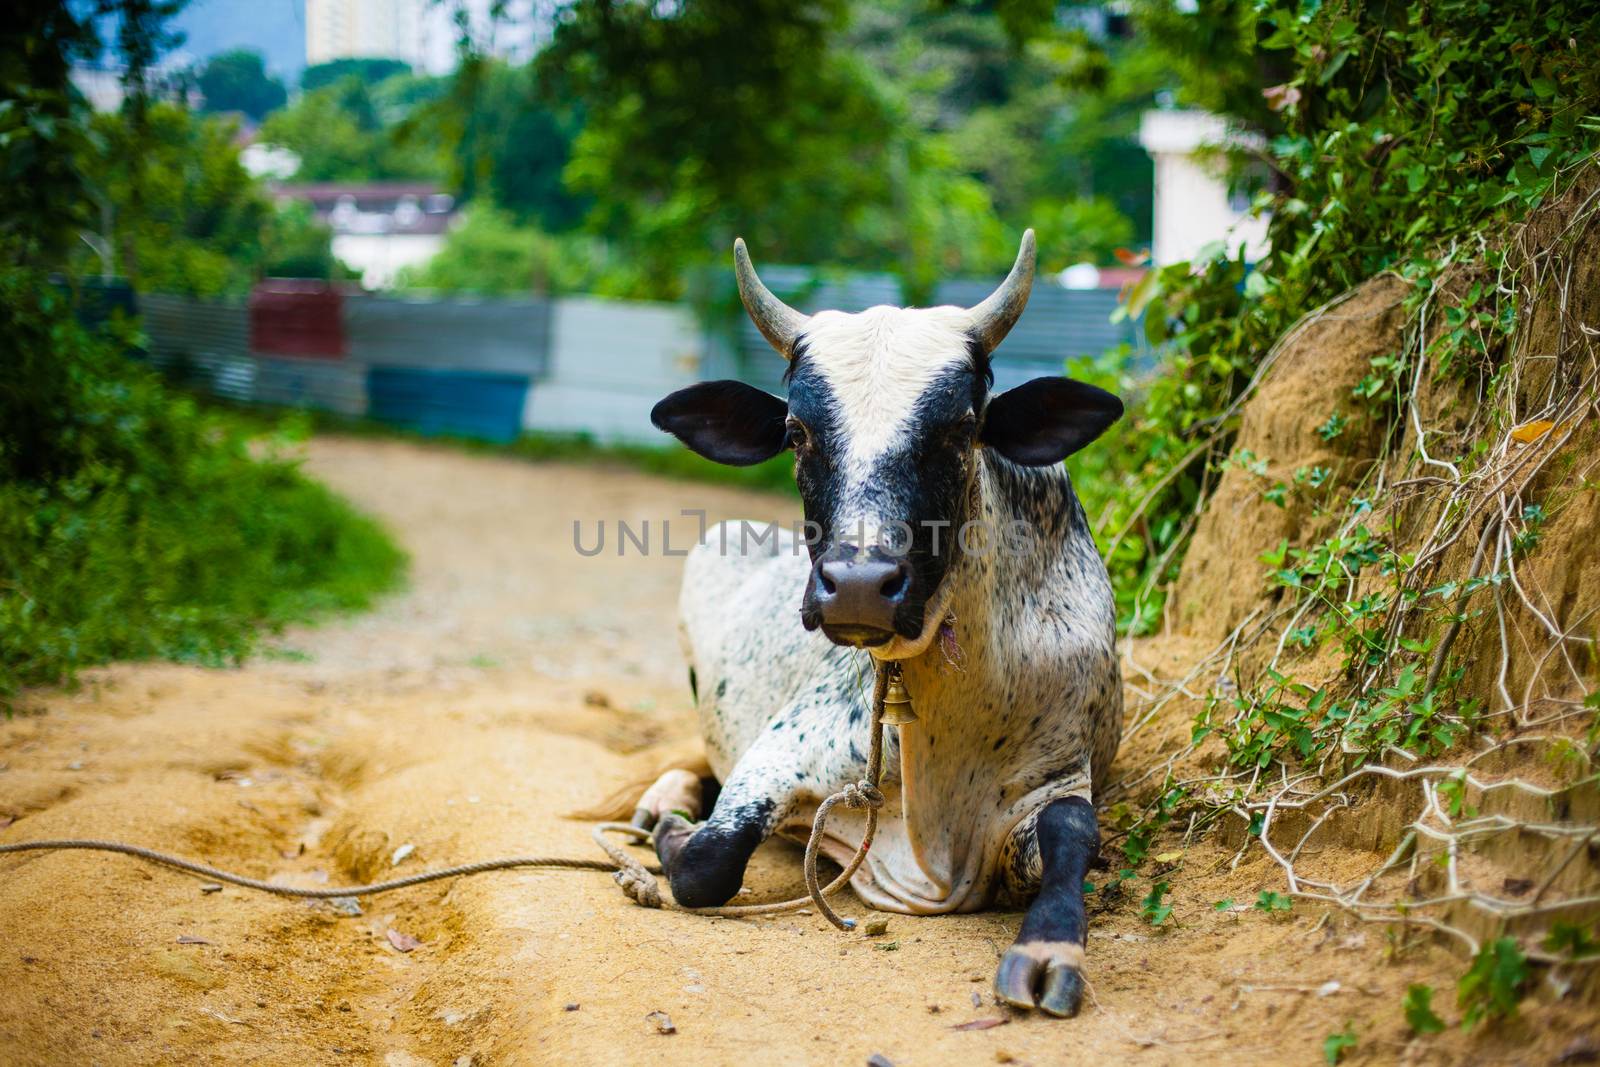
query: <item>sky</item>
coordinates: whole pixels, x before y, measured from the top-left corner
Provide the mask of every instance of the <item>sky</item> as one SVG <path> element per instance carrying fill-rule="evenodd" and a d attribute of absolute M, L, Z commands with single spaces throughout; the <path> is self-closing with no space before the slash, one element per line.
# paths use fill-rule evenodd
<path fill-rule="evenodd" d="M 174 21 L 174 26 L 186 34 L 186 42 L 171 58 L 181 65 L 202 60 L 233 48 L 251 48 L 264 54 L 267 68 L 293 87 L 305 65 L 305 0 L 189 0 Z M 455 3 L 427 0 L 425 16 L 429 46 L 424 65 L 428 73 L 448 73 L 454 66 L 454 31 L 449 20 Z M 514 0 L 506 5 L 508 24 L 496 33 L 497 50 L 525 59 L 536 35 L 533 0 Z M 491 0 L 465 0 L 477 24 L 483 26 Z"/>
<path fill-rule="evenodd" d="M 304 0 L 190 0 L 174 21 L 175 27 L 186 34 L 187 39 L 180 52 L 197 61 L 233 48 L 251 48 L 264 54 L 267 68 L 290 84 L 296 83 L 305 63 Z"/>

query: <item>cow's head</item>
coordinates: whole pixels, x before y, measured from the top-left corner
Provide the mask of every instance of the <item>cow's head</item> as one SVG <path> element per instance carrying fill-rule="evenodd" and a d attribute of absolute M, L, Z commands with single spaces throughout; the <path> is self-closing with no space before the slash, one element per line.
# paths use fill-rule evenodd
<path fill-rule="evenodd" d="M 1054 465 L 1098 436 L 1123 413 L 1121 401 L 1103 390 L 1062 377 L 1040 378 L 991 397 L 990 356 L 1020 316 L 1030 293 L 1034 270 L 1034 236 L 1028 230 L 1011 272 L 999 288 L 975 308 L 873 308 L 855 315 L 829 310 L 808 316 L 784 304 L 759 281 L 742 240 L 735 243 L 736 272 L 742 302 L 764 337 L 789 361 L 787 401 L 740 382 L 710 381 L 673 393 L 654 406 L 652 421 L 704 457 L 730 465 L 751 465 L 792 448 L 814 564 L 801 607 L 802 622 L 839 644 L 869 646 L 887 658 L 913 655 L 928 646 L 947 610 L 946 572 L 963 549 L 957 532 L 968 520 L 979 520 L 975 478 L 978 450 L 988 447 L 1018 465 Z"/>

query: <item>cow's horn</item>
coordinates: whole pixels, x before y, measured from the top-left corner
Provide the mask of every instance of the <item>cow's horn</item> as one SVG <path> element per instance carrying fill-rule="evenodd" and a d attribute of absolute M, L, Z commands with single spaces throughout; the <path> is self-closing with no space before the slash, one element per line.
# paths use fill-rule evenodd
<path fill-rule="evenodd" d="M 1018 254 L 1011 271 L 999 287 L 987 298 L 971 310 L 973 335 L 986 351 L 992 351 L 1003 341 L 1022 313 L 1028 301 L 1033 282 L 1035 265 L 1035 232 L 1030 228 L 1024 232 Z"/>
<path fill-rule="evenodd" d="M 737 283 L 740 297 L 750 317 L 767 341 L 786 359 L 792 359 L 794 344 L 808 320 L 807 316 L 786 304 L 769 291 L 759 278 L 752 264 L 743 238 L 736 238 L 734 248 Z"/>

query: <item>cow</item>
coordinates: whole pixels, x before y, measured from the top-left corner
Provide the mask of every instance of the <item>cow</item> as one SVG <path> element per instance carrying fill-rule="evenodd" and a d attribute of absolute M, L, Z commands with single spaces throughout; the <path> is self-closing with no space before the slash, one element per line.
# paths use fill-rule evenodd
<path fill-rule="evenodd" d="M 785 399 L 736 381 L 708 381 L 672 393 L 654 407 L 651 421 L 695 452 L 719 463 L 748 466 L 792 450 L 805 521 L 803 534 L 734 523 L 710 528 L 686 560 L 680 602 L 681 632 L 712 777 L 704 782 L 684 769 L 666 773 L 643 795 L 636 822 L 649 829 L 674 898 L 682 907 L 721 906 L 738 892 L 754 849 L 774 833 L 805 840 L 819 801 L 864 776 L 874 662 L 898 661 L 918 721 L 885 729 L 884 802 L 876 841 L 850 886 L 870 908 L 914 914 L 967 912 L 1003 903 L 1027 909 L 1017 937 L 997 966 L 995 994 L 1011 1006 L 1068 1018 L 1080 1005 L 1086 926 L 1082 884 L 1100 843 L 1093 800 L 1111 766 L 1121 733 L 1122 701 L 1110 582 L 1062 460 L 1094 440 L 1122 415 L 1122 402 L 1107 391 L 1064 377 L 1043 377 L 992 395 L 991 355 L 1023 312 L 1033 282 L 1035 246 L 1031 229 L 1005 282 L 976 307 L 897 308 L 803 314 L 772 294 L 759 278 L 741 239 L 734 248 L 738 294 L 762 336 L 787 360 Z M 865 813 L 840 811 L 828 825 L 824 853 L 842 862 L 852 856 L 865 830 Z"/>

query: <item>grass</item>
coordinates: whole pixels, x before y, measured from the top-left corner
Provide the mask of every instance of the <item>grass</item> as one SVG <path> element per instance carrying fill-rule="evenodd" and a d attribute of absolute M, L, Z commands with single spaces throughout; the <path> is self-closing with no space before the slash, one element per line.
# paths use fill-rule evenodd
<path fill-rule="evenodd" d="M 360 610 L 402 581 L 406 556 L 381 525 L 305 475 L 281 453 L 281 437 L 260 440 L 265 421 L 199 406 L 126 357 L 127 339 L 89 333 L 75 322 L 59 294 L 30 271 L 0 271 L 0 334 L 9 337 L 15 357 L 0 367 L 0 707 L 26 687 L 70 682 L 79 668 L 112 660 L 159 658 L 213 665 L 236 663 L 254 649 L 261 633 L 338 612 Z"/>

